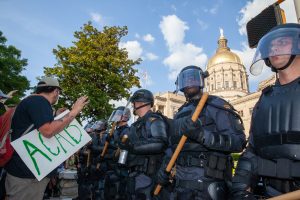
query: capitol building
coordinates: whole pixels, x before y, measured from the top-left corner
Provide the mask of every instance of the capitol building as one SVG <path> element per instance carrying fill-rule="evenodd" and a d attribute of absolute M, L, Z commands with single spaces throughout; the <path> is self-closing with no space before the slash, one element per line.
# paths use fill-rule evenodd
<path fill-rule="evenodd" d="M 221 97 L 229 102 L 237 111 L 243 120 L 246 134 L 248 137 L 249 133 L 252 111 L 261 94 L 262 89 L 275 82 L 275 75 L 260 83 L 256 92 L 252 93 L 249 92 L 249 82 L 245 67 L 237 54 L 231 52 L 227 44 L 227 40 L 224 36 L 222 31 L 220 31 L 220 37 L 218 41 L 218 47 L 215 54 L 207 61 L 206 69 L 209 73 L 209 77 L 205 81 L 205 89 L 209 94 Z M 185 102 L 185 97 L 180 94 L 174 94 L 170 92 L 161 93 L 155 94 L 154 110 L 160 110 L 165 115 L 172 119 L 179 107 Z"/>

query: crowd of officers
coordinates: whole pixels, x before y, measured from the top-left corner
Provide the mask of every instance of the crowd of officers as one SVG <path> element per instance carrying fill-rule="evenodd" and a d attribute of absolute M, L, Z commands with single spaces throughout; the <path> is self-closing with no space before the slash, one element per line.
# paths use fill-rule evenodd
<path fill-rule="evenodd" d="M 258 45 L 251 71 L 255 75 L 262 71 L 262 66 L 257 65 L 261 60 L 277 74 L 277 82 L 263 91 L 262 95 L 255 108 L 250 133 L 250 142 L 245 151 L 240 157 L 234 178 L 232 178 L 233 161 L 231 153 L 241 153 L 247 145 L 242 120 L 231 105 L 220 97 L 209 96 L 197 120 L 193 121 L 191 117 L 203 95 L 204 79 L 209 75 L 196 66 L 189 66 L 182 69 L 176 80 L 177 91 L 183 92 L 187 101 L 178 111 L 172 120 L 167 118 L 160 113 L 152 111 L 154 100 L 153 94 L 149 90 L 143 89 L 138 90 L 131 96 L 129 101 L 133 108 L 133 114 L 137 116 L 137 120 L 129 127 L 127 123 L 132 118 L 129 106 L 119 107 L 114 110 L 108 122 L 112 122 L 117 127 L 108 133 L 108 124 L 104 119 L 86 127 L 86 131 L 91 135 L 92 141 L 79 152 L 78 167 L 79 199 L 178 199 L 182 200 L 203 199 L 221 200 L 226 199 L 254 199 L 270 197 L 300 189 L 299 159 L 300 155 L 299 137 L 300 127 L 299 123 L 300 97 L 300 66 L 300 24 L 286 24 L 276 27 L 263 37 Z M 183 134 L 188 138 L 182 149 L 171 172 L 166 172 L 166 167 Z M 161 184 L 162 189 L 158 195 L 153 195 L 156 184 Z M 109 143 L 107 150 L 103 147 Z"/>

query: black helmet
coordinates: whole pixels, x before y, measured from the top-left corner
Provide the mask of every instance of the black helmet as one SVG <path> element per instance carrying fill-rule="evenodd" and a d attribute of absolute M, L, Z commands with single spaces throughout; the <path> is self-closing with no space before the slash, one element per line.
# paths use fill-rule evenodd
<path fill-rule="evenodd" d="M 134 93 L 130 99 L 130 101 L 131 103 L 138 102 L 150 103 L 152 108 L 154 102 L 154 98 L 153 93 L 148 90 L 144 89 L 140 89 L 135 92 Z"/>
<path fill-rule="evenodd" d="M 90 133 L 94 131 L 92 128 L 93 127 L 93 123 L 89 123 L 85 125 L 84 130 L 88 133 Z"/>
<path fill-rule="evenodd" d="M 122 106 L 119 107 L 113 111 L 108 121 L 118 122 L 122 121 L 127 122 L 131 117 L 131 112 L 129 108 Z"/>
<path fill-rule="evenodd" d="M 300 47 L 299 49 L 300 41 L 300 24 L 290 23 L 279 25 L 273 28 L 264 36 L 260 40 L 257 47 L 256 52 L 251 65 L 250 70 L 251 74 L 255 75 L 259 75 L 262 71 L 264 65 L 269 66 L 274 71 L 286 69 L 292 62 L 296 55 L 300 55 Z M 281 55 L 291 55 L 290 59 L 286 65 L 276 70 L 271 64 L 269 57 L 274 56 L 279 56 Z M 276 47 L 276 51 L 272 49 L 272 42 L 278 39 L 281 44 L 286 43 L 285 41 L 280 41 L 286 37 L 292 40 L 292 49 L 281 48 L 283 49 L 277 48 Z"/>
<path fill-rule="evenodd" d="M 198 88 L 203 89 L 204 87 L 204 80 L 207 76 L 208 78 L 208 72 L 203 72 L 203 71 L 200 67 L 194 66 L 188 66 L 184 68 L 183 68 L 177 77 L 177 79 L 175 83 L 177 88 L 177 92 L 179 89 L 179 91 L 184 92 L 185 88 L 196 87 L 200 87 Z"/>
<path fill-rule="evenodd" d="M 103 131 L 107 129 L 107 122 L 104 120 L 99 120 L 98 122 L 97 120 L 91 128 L 96 131 L 99 132 Z"/>

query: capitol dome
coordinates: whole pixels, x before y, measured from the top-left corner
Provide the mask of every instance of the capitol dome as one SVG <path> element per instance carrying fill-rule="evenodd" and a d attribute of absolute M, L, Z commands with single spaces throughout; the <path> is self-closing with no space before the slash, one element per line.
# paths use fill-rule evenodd
<path fill-rule="evenodd" d="M 230 49 L 227 45 L 227 40 L 224 36 L 222 28 L 220 31 L 220 37 L 218 41 L 218 47 L 215 54 L 209 59 L 205 69 L 208 71 L 209 75 L 205 82 L 206 86 L 206 91 L 213 95 L 219 96 L 229 101 L 233 100 L 240 97 L 247 95 L 249 93 L 248 78 L 245 67 L 241 61 L 240 57 L 236 54 L 230 51 Z"/>
<path fill-rule="evenodd" d="M 227 39 L 224 37 L 223 32 L 224 31 L 221 31 L 221 35 L 218 41 L 218 48 L 216 52 L 213 57 L 209 59 L 207 66 L 207 69 L 215 65 L 223 63 L 235 63 L 242 64 L 242 63 L 238 55 L 230 51 L 230 48 L 228 48 L 227 43 Z"/>

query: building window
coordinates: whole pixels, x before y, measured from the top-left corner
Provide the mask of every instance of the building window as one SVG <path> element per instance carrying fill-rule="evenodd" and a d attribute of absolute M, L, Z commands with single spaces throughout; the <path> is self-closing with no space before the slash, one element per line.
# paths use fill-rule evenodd
<path fill-rule="evenodd" d="M 214 84 L 211 85 L 211 90 L 214 90 Z"/>
<path fill-rule="evenodd" d="M 253 112 L 253 108 L 249 108 L 249 112 L 251 116 Z"/>
<path fill-rule="evenodd" d="M 235 81 L 233 81 L 233 88 L 237 88 L 237 82 Z"/>
<path fill-rule="evenodd" d="M 158 109 L 162 114 L 164 114 L 164 106 L 160 105 L 159 104 Z"/>
<path fill-rule="evenodd" d="M 211 77 L 211 80 L 213 80 L 213 77 Z"/>
<path fill-rule="evenodd" d="M 241 116 L 239 117 L 243 117 L 243 110 L 239 110 L 241 111 L 238 111 L 238 114 Z"/>
<path fill-rule="evenodd" d="M 217 84 L 217 89 L 220 89 L 221 87 L 221 83 L 219 81 Z"/>
<path fill-rule="evenodd" d="M 229 82 L 227 81 L 225 81 L 225 88 L 229 88 Z"/>
<path fill-rule="evenodd" d="M 229 74 L 225 74 L 226 78 L 228 75 Z"/>

